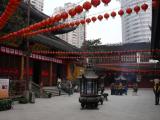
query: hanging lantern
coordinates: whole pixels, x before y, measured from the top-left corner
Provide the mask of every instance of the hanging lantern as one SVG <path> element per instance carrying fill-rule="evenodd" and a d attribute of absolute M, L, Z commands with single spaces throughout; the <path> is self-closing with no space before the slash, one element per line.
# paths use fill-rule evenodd
<path fill-rule="evenodd" d="M 72 17 L 73 17 L 77 14 L 76 13 L 75 9 L 70 9 L 69 11 L 69 15 Z"/>
<path fill-rule="evenodd" d="M 81 20 L 80 22 L 81 24 L 85 24 L 85 20 Z"/>
<path fill-rule="evenodd" d="M 76 14 L 77 13 L 79 14 L 83 12 L 83 7 L 79 5 L 75 7 Z"/>
<path fill-rule="evenodd" d="M 116 12 L 112 11 L 114 12 L 111 12 L 111 16 L 114 18 L 116 16 Z"/>
<path fill-rule="evenodd" d="M 78 27 L 80 23 L 81 22 L 77 21 L 75 23 Z"/>
<path fill-rule="evenodd" d="M 124 15 L 124 11 L 122 9 L 118 11 L 118 13 L 121 17 L 122 16 Z"/>
<path fill-rule="evenodd" d="M 58 13 L 55 17 L 55 18 L 56 21 L 60 21 L 61 19 L 61 15 L 59 14 Z"/>
<path fill-rule="evenodd" d="M 142 10 L 146 11 L 148 8 L 148 4 L 145 3 L 141 6 Z"/>
<path fill-rule="evenodd" d="M 140 9 L 140 7 L 139 6 L 135 6 L 134 9 L 134 10 L 136 13 L 137 15 L 139 13 Z"/>
<path fill-rule="evenodd" d="M 106 5 L 108 5 L 111 1 L 112 0 L 100 0 Z"/>
<path fill-rule="evenodd" d="M 50 18 L 51 23 L 54 23 L 55 21 L 55 17 L 54 16 Z"/>
<path fill-rule="evenodd" d="M 98 19 L 96 17 L 92 17 L 92 21 L 94 22 Z"/>
<path fill-rule="evenodd" d="M 110 15 L 107 13 L 105 13 L 104 16 L 105 19 L 108 19 Z"/>
<path fill-rule="evenodd" d="M 75 24 L 73 23 L 75 22 L 71 22 L 70 25 L 72 27 L 74 27 Z"/>
<path fill-rule="evenodd" d="M 132 9 L 131 8 L 127 8 L 126 11 L 127 14 L 131 14 L 132 13 Z"/>
<path fill-rule="evenodd" d="M 88 24 L 92 21 L 91 20 L 90 18 L 87 18 L 86 21 Z"/>
<path fill-rule="evenodd" d="M 91 4 L 95 7 L 98 7 L 96 6 L 100 5 L 100 0 L 91 0 Z"/>
<path fill-rule="evenodd" d="M 61 15 L 61 16 L 63 19 L 64 20 L 68 18 L 68 13 L 67 12 L 63 12 Z"/>
<path fill-rule="evenodd" d="M 100 16 L 99 14 L 98 19 L 100 22 L 103 18 L 103 16 L 101 15 Z"/>
<path fill-rule="evenodd" d="M 83 5 L 83 7 L 87 12 L 90 8 L 91 9 L 92 6 L 90 2 L 86 1 Z"/>
<path fill-rule="evenodd" d="M 67 29 L 70 25 L 69 23 L 65 23 L 64 25 Z"/>

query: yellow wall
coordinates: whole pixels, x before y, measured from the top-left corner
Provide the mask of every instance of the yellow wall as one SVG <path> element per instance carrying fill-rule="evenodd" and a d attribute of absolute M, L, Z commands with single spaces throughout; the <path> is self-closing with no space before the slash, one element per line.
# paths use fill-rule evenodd
<path fill-rule="evenodd" d="M 74 69 L 73 73 L 72 73 L 70 65 L 72 64 L 70 63 L 68 64 L 67 65 L 67 80 L 76 80 L 79 75 L 83 74 L 84 70 L 84 68 L 76 65 L 74 63 Z"/>

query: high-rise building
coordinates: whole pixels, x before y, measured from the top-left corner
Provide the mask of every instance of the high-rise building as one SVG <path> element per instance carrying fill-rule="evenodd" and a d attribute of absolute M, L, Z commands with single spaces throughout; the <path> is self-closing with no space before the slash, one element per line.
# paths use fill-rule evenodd
<path fill-rule="evenodd" d="M 151 40 L 151 29 L 150 31 L 151 26 L 151 22 L 152 8 L 151 6 L 152 0 L 119 0 L 121 1 L 121 5 L 122 9 L 125 9 L 129 7 L 132 8 L 137 5 L 143 5 L 141 4 L 146 3 L 150 6 L 149 7 L 145 13 L 142 9 L 137 15 L 135 12 L 129 15 L 125 14 L 122 18 L 122 42 L 124 43 L 128 43 L 145 42 L 150 42 Z"/>
<path fill-rule="evenodd" d="M 34 6 L 37 10 L 42 11 L 43 11 L 44 1 L 45 0 L 30 0 L 30 1 L 33 7 Z M 26 2 L 29 0 L 24 0 Z"/>
<path fill-rule="evenodd" d="M 74 31 L 67 33 L 59 35 L 56 35 L 65 41 L 79 48 L 81 47 L 85 39 L 85 25 L 79 25 Z M 54 15 L 57 15 L 55 14 L 60 13 L 64 11 L 67 11 L 72 8 L 76 6 L 76 4 L 72 3 L 66 3 L 65 2 L 64 7 L 59 7 L 55 8 L 53 16 Z M 76 20 L 82 19 L 85 18 L 85 12 L 84 12 L 80 14 L 75 16 L 76 17 L 71 18 L 71 17 L 64 21 L 65 22 L 70 22 Z"/>

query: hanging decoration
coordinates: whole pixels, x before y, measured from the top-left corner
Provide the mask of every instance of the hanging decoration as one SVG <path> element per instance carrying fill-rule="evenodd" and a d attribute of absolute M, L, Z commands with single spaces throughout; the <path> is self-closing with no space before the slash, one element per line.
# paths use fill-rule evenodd
<path fill-rule="evenodd" d="M 90 2 L 86 1 L 83 5 L 83 9 L 86 9 L 84 10 L 89 11 L 91 9 L 92 5 Z"/>
<path fill-rule="evenodd" d="M 111 16 L 114 18 L 116 16 L 116 12 L 114 10 L 112 13 L 111 11 Z"/>
<path fill-rule="evenodd" d="M 62 18 L 60 14 L 57 14 L 54 18 L 56 22 L 59 22 Z M 41 26 L 44 26 L 46 25 L 46 21 L 45 19 L 43 23 L 43 20 L 41 24 L 43 25 Z"/>
<path fill-rule="evenodd" d="M 64 20 L 68 18 L 68 13 L 67 12 L 63 12 L 61 15 L 61 18 Z"/>
<path fill-rule="evenodd" d="M 148 8 L 148 4 L 145 3 L 141 6 L 142 10 L 146 11 Z"/>
<path fill-rule="evenodd" d="M 4 27 L 9 19 L 15 12 L 20 4 L 22 0 L 9 0 L 8 4 L 7 5 L 5 10 L 0 17 L 0 30 Z"/>
<path fill-rule="evenodd" d="M 104 16 L 104 18 L 108 20 L 108 19 L 110 15 L 107 13 L 105 13 Z"/>
<path fill-rule="evenodd" d="M 122 17 L 124 15 L 124 11 L 122 9 L 118 11 L 118 14 Z"/>
<path fill-rule="evenodd" d="M 132 9 L 131 8 L 127 8 L 126 11 L 126 12 L 129 16 L 132 12 Z"/>
<path fill-rule="evenodd" d="M 101 2 L 99 1 L 101 0 L 91 0 L 91 4 L 95 7 L 99 6 Z"/>
<path fill-rule="evenodd" d="M 134 9 L 134 10 L 136 13 L 137 15 L 139 13 L 140 9 L 140 7 L 139 6 L 135 6 Z"/>
<path fill-rule="evenodd" d="M 100 22 L 103 18 L 103 16 L 102 15 L 98 15 L 98 19 Z"/>
<path fill-rule="evenodd" d="M 86 54 L 91 55 L 101 55 L 99 54 L 104 55 L 114 55 L 112 54 L 117 55 L 126 54 L 140 52 L 138 53 L 152 52 L 160 52 L 160 49 L 156 49 L 154 50 L 150 51 L 152 50 L 129 50 L 125 51 L 127 50 L 123 51 L 115 51 L 101 52 L 66 52 L 58 51 L 60 52 L 52 51 L 33 51 L 33 53 L 42 54 L 45 52 L 52 54 L 66 54 L 77 55 L 75 54 L 79 55 L 83 54 L 88 55 Z M 137 57 L 135 56 L 131 56 L 133 55 L 129 56 L 127 57 Z M 157 56 L 156 56 L 154 57 L 159 57 Z M 151 57 L 150 55 L 149 57 Z"/>
<path fill-rule="evenodd" d="M 79 14 L 83 12 L 83 7 L 79 5 L 75 7 L 75 10 L 77 14 Z"/>
<path fill-rule="evenodd" d="M 88 24 L 92 21 L 91 20 L 90 18 L 87 18 L 86 21 Z"/>
<path fill-rule="evenodd" d="M 82 25 L 85 24 L 86 21 L 83 19 L 84 20 L 80 20 L 80 22 Z"/>
<path fill-rule="evenodd" d="M 70 13 L 64 12 L 62 13 L 46 19 L 42 21 L 29 26 L 20 30 L 16 32 L 10 33 L 1 37 L 0 36 L 0 41 L 9 40 L 10 38 L 10 40 L 16 37 L 21 37 L 26 36 L 24 37 L 31 36 L 45 32 L 55 31 L 61 29 L 69 27 L 74 27 L 75 25 L 77 26 L 81 24 L 85 24 L 85 23 L 89 24 L 91 21 L 96 22 L 97 19 L 101 21 L 103 18 L 103 16 L 106 20 L 107 19 L 111 16 L 108 13 L 105 13 L 104 16 L 100 15 L 97 17 L 88 18 L 83 20 L 79 20 L 73 21 L 74 23 L 70 22 L 72 23 L 66 23 L 56 26 L 35 31 L 36 30 L 48 25 L 52 25 L 55 22 L 59 22 L 60 20 L 64 20 L 68 18 L 68 14 L 73 17 L 74 15 L 75 17 L 76 13 L 75 9 L 70 9 L 68 12 Z M 146 3 L 145 2 L 142 6 L 141 4 L 141 9 L 142 7 L 144 11 L 145 10 L 148 8 Z M 132 13 L 132 9 L 131 8 L 127 8 L 126 11 L 129 15 L 130 14 Z M 114 10 L 112 13 L 111 11 L 111 15 L 114 18 L 117 14 Z M 125 13 L 123 12 L 125 11 L 121 10 L 117 13 L 121 16 Z M 134 7 L 134 11 L 135 9 L 138 14 L 139 9 L 138 7 Z M 78 7 L 77 8 L 78 10 Z M 35 32 L 32 32 L 33 31 Z"/>
<path fill-rule="evenodd" d="M 75 21 L 75 23 L 78 27 L 80 24 L 80 22 L 79 21 Z"/>
<path fill-rule="evenodd" d="M 91 18 L 94 23 L 97 19 L 95 16 Z"/>
<path fill-rule="evenodd" d="M 111 1 L 112 0 L 100 0 L 106 5 L 108 5 Z"/>
<path fill-rule="evenodd" d="M 74 10 L 73 8 L 68 11 L 68 12 L 71 17 L 74 17 L 76 14 L 75 8 Z"/>
<path fill-rule="evenodd" d="M 97 59 L 112 59 L 113 58 L 114 60 L 115 56 L 89 56 L 92 54 L 85 54 L 88 56 L 76 56 L 72 57 L 74 56 L 69 56 L 68 59 L 78 59 L 88 57 L 86 58 Z M 125 58 L 129 59 L 130 58 L 134 59 L 139 58 L 139 57 L 140 56 L 136 56 L 133 55 L 129 56 L 125 56 Z M 148 55 L 144 56 L 145 55 L 141 56 L 140 57 L 141 58 L 150 58 L 153 56 L 146 56 Z M 57 58 L 65 59 L 67 57 L 65 56 L 61 56 Z M 37 52 L 39 53 L 35 52 L 38 54 L 43 54 L 43 52 L 41 51 Z M 63 55 L 65 53 L 58 52 L 57 54 Z M 160 58 L 160 56 L 154 56 L 154 58 Z M 53 53 L 51 52 L 47 52 L 51 54 Z M 80 54 L 76 53 L 78 54 L 76 55 L 82 55 Z M 66 53 L 67 55 L 70 53 Z M 121 60 L 121 58 L 118 59 Z M 127 64 L 127 61 L 126 62 Z"/>
<path fill-rule="evenodd" d="M 70 24 L 71 27 L 74 27 L 75 25 L 74 21 L 73 23 L 72 21 Z"/>

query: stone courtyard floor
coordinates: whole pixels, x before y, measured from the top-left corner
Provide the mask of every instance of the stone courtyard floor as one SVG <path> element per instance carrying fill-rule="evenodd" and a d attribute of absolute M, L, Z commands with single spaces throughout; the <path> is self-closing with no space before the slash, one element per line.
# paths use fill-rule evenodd
<path fill-rule="evenodd" d="M 61 96 L 53 97 L 50 99 L 43 99 L 45 98 L 36 99 L 36 103 L 34 104 L 28 104 L 24 105 L 20 104 L 16 104 L 14 105 L 12 110 L 0 112 L 0 120 L 160 120 L 160 105 L 154 105 L 154 95 L 152 91 L 152 89 L 139 89 L 138 94 L 137 96 L 132 96 L 132 91 L 130 90 L 127 96 L 113 96 L 109 95 L 109 101 L 104 101 L 104 104 L 97 107 L 100 109 L 97 109 L 81 110 L 80 104 L 78 101 L 79 95 L 80 94 L 76 93 L 70 96 L 66 95 Z M 109 90 L 106 91 L 109 92 Z"/>

